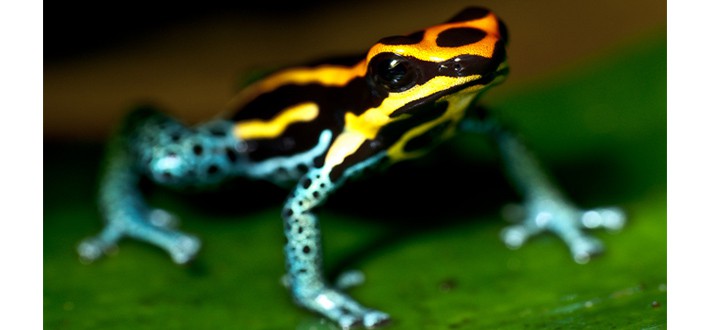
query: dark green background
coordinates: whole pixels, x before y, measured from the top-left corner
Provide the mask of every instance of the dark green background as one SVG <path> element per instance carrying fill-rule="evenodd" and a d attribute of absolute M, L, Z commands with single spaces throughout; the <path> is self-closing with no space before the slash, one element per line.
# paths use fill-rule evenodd
<path fill-rule="evenodd" d="M 629 213 L 629 224 L 620 234 L 596 233 L 606 244 L 607 253 L 586 265 L 575 264 L 561 242 L 550 235 L 538 237 L 517 251 L 508 250 L 497 237 L 504 224 L 498 212 L 503 204 L 517 200 L 499 168 L 494 151 L 481 137 L 461 135 L 419 161 L 397 164 L 385 172 L 343 187 L 321 211 L 326 263 L 331 276 L 344 269 L 362 269 L 368 281 L 350 292 L 362 303 L 389 312 L 394 320 L 387 329 L 462 329 L 539 328 L 562 329 L 665 329 L 666 315 L 666 38 L 660 34 L 626 45 L 605 58 L 587 62 L 545 79 L 543 83 L 520 87 L 501 98 L 494 93 L 484 100 L 502 119 L 519 130 L 570 196 L 582 206 L 620 205 Z M 46 329 L 335 329 L 332 325 L 293 305 L 278 280 L 284 271 L 282 230 L 279 210 L 287 192 L 261 182 L 239 181 L 221 193 L 183 194 L 157 189 L 151 192 L 151 202 L 181 216 L 183 229 L 201 237 L 205 245 L 196 261 L 187 267 L 175 266 L 164 251 L 136 241 L 122 241 L 119 254 L 87 266 L 80 263 L 74 251 L 79 240 L 98 231 L 101 223 L 95 204 L 96 179 L 102 146 L 91 144 L 63 144 L 45 141 L 44 170 L 44 323 Z"/>

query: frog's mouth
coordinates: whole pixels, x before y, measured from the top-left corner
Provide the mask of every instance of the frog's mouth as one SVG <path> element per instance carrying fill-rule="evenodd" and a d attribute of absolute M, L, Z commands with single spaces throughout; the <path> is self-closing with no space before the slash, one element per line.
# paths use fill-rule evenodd
<path fill-rule="evenodd" d="M 496 77 L 503 75 L 503 76 L 507 76 L 509 72 L 509 67 L 506 62 L 506 64 L 502 65 L 503 67 L 501 68 L 500 66 L 499 68 L 495 73 Z"/>
<path fill-rule="evenodd" d="M 464 90 L 470 89 L 471 93 L 479 89 L 477 89 L 472 87 L 477 87 L 481 89 L 485 89 L 492 86 L 496 85 L 502 82 L 508 74 L 509 68 L 506 62 L 502 62 L 498 67 L 496 71 L 491 72 L 471 81 L 467 82 L 452 88 L 447 92 L 452 94 L 460 92 Z"/>
<path fill-rule="evenodd" d="M 509 68 L 506 62 L 502 62 L 498 67 L 496 71 L 490 73 L 485 75 L 480 78 L 470 82 L 473 85 L 488 85 L 492 82 L 496 81 L 497 78 L 501 77 L 505 78 L 509 72 Z M 498 78 L 499 82 L 503 80 Z"/>

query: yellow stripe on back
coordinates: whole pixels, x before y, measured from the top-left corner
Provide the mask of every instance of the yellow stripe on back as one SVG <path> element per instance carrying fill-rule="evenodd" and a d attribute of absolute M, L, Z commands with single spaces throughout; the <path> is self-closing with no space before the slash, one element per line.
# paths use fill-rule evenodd
<path fill-rule="evenodd" d="M 285 109 L 273 118 L 267 121 L 259 119 L 252 119 L 238 122 L 234 129 L 234 134 L 241 139 L 271 138 L 277 137 L 291 124 L 297 122 L 305 122 L 313 120 L 317 117 L 319 110 L 317 104 L 312 102 L 306 102 Z"/>

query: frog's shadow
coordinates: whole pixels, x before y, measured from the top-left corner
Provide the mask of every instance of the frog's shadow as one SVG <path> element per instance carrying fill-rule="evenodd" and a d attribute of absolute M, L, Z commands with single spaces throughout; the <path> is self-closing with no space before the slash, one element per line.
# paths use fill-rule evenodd
<path fill-rule="evenodd" d="M 327 268 L 331 277 L 353 267 L 377 252 L 422 233 L 450 227 L 463 222 L 482 221 L 489 219 L 501 219 L 500 210 L 505 204 L 519 202 L 519 198 L 506 178 L 498 159 L 484 155 L 479 159 L 464 157 L 451 148 L 439 148 L 422 160 L 397 163 L 380 173 L 376 172 L 347 183 L 334 193 L 322 207 L 332 214 L 346 214 L 351 218 L 385 225 L 387 229 Z M 221 189 L 193 194 L 177 194 L 169 198 L 185 199 L 185 203 L 179 203 L 213 216 L 209 219 L 238 219 L 242 216 L 268 208 L 280 208 L 289 191 L 267 183 L 240 179 Z M 620 187 L 600 188 L 598 182 L 604 177 L 616 177 L 620 175 L 606 157 L 597 155 L 592 158 L 578 159 L 551 169 L 557 178 L 563 178 L 567 186 L 584 186 L 588 188 L 568 192 L 575 201 L 595 200 L 595 194 L 601 193 L 598 189 L 616 189 Z"/>

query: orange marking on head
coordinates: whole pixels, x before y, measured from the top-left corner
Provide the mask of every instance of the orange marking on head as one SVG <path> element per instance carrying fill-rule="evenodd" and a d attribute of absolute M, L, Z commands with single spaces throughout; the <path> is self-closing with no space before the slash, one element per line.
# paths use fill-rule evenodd
<path fill-rule="evenodd" d="M 378 54 L 385 52 L 390 52 L 406 56 L 412 56 L 427 61 L 440 62 L 454 57 L 463 54 L 477 55 L 487 57 L 492 57 L 495 44 L 501 37 L 500 29 L 497 17 L 492 13 L 490 13 L 482 18 L 468 21 L 440 24 L 424 30 L 424 35 L 422 41 L 416 44 L 394 45 L 388 45 L 379 43 L 373 46 L 370 50 L 367 57 L 367 61 Z M 441 47 L 437 45 L 436 40 L 440 33 L 446 30 L 461 27 L 477 28 L 489 34 L 481 40 L 474 44 L 465 45 L 458 47 Z"/>

